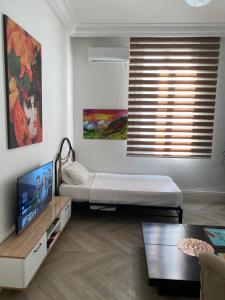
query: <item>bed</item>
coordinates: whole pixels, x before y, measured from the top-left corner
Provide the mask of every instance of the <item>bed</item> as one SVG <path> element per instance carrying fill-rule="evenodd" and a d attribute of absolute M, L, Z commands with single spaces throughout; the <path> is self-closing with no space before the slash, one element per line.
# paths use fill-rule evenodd
<path fill-rule="evenodd" d="M 66 184 L 62 182 L 62 170 L 64 165 L 71 161 L 75 162 L 75 152 L 68 138 L 64 138 L 61 144 L 55 163 L 55 189 L 56 193 L 65 196 L 70 196 L 75 203 L 88 203 L 90 207 L 107 208 L 119 208 L 123 207 L 136 208 L 144 207 L 146 209 L 168 210 L 175 211 L 179 222 L 182 223 L 182 217 L 183 213 L 182 206 L 182 192 L 171 178 L 167 176 L 149 175 L 132 175 L 103 173 L 90 173 L 88 180 L 85 184 L 78 185 L 72 184 Z M 67 144 L 67 148 L 66 155 L 62 155 L 65 144 Z"/>

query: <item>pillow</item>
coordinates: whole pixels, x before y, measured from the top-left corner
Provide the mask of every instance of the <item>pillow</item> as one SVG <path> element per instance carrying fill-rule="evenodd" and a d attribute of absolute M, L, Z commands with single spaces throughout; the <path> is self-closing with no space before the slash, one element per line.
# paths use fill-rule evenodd
<path fill-rule="evenodd" d="M 89 175 L 90 175 L 87 169 L 79 163 L 76 161 L 69 165 L 69 167 L 65 168 L 65 172 L 68 177 L 70 178 L 73 183 L 74 184 L 78 185 L 87 183 L 88 179 L 89 179 Z"/>
<path fill-rule="evenodd" d="M 63 182 L 70 185 L 74 185 L 73 181 L 72 181 L 68 175 L 67 176 L 65 169 L 67 168 L 63 168 L 62 171 L 62 182 Z"/>

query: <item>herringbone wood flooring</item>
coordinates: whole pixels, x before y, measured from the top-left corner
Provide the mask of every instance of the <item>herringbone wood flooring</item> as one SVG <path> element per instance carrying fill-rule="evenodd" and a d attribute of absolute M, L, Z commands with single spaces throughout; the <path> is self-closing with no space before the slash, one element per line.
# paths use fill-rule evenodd
<path fill-rule="evenodd" d="M 182 298 L 159 296 L 156 289 L 148 286 L 146 265 L 141 230 L 141 221 L 158 222 L 159 218 L 154 217 L 129 215 L 129 216 L 109 214 L 98 215 L 73 211 L 73 215 L 65 230 L 32 282 L 26 291 L 2 291 L 0 294 L 0 300 L 167 300 L 165 299 L 177 300 Z M 225 204 L 189 204 L 184 204 L 184 223 L 216 225 L 219 224 L 225 225 Z M 165 218 L 162 221 L 167 222 L 172 220 Z"/>

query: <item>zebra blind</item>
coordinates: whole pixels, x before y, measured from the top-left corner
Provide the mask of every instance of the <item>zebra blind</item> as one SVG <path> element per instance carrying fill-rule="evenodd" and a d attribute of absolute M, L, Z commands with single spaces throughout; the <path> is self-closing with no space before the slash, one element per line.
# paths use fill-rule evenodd
<path fill-rule="evenodd" d="M 153 156 L 211 158 L 212 149 L 213 129 L 217 79 L 218 62 L 220 42 L 220 38 L 214 37 L 205 38 L 201 37 L 185 38 L 130 38 L 130 45 L 129 90 L 128 117 L 127 156 Z"/>

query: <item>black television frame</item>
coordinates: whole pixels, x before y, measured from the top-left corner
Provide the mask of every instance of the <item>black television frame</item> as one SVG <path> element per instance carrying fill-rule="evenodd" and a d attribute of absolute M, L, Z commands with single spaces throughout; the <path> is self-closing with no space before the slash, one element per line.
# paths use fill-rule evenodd
<path fill-rule="evenodd" d="M 15 229 L 17 235 L 18 233 L 18 235 L 26 229 L 27 229 L 32 222 L 44 211 L 52 200 L 53 198 L 53 182 L 54 184 L 53 173 L 54 161 L 49 161 L 49 162 L 42 165 L 36 168 L 35 168 L 28 172 L 18 177 L 17 180 L 16 205 L 16 214 Z M 19 210 L 18 201 L 19 203 L 18 198 L 19 193 L 18 188 L 19 184 L 18 183 L 20 178 L 25 176 L 49 164 L 52 163 L 52 193 L 51 198 L 47 203 L 47 204 L 44 209 L 43 209 L 36 214 L 35 216 L 25 227 L 20 230 L 19 231 L 18 220 L 19 213 L 18 212 Z"/>

